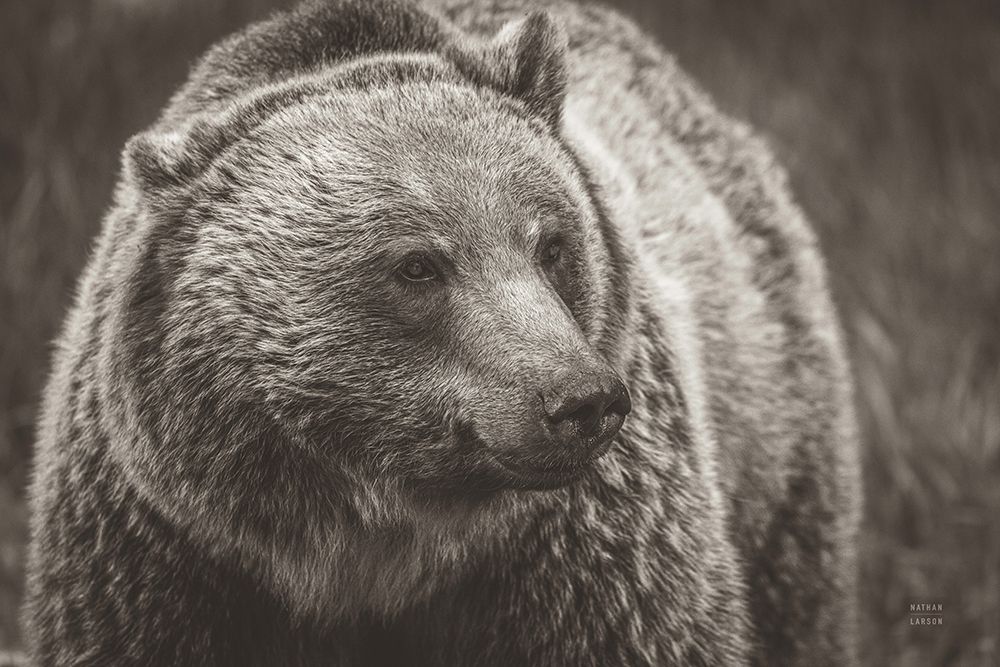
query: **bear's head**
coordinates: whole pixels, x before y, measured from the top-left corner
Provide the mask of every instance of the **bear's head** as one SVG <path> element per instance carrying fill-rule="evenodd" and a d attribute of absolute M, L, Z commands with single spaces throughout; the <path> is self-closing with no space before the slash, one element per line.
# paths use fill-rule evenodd
<path fill-rule="evenodd" d="M 564 36 L 550 18 L 540 12 L 507 27 L 492 41 L 478 44 L 456 37 L 442 53 L 375 55 L 268 86 L 179 127 L 154 129 L 131 140 L 126 150 L 126 196 L 138 213 L 119 239 L 122 305 L 112 371 L 123 378 L 130 431 L 148 434 L 141 446 L 170 450 L 170 456 L 128 454 L 168 485 L 190 474 L 244 476 L 262 489 L 283 484 L 335 495 L 350 486 L 358 496 L 383 483 L 418 497 L 474 497 L 504 490 L 555 488 L 579 479 L 608 448 L 630 410 L 629 392 L 616 371 L 628 260 L 581 163 L 560 134 L 566 72 Z M 183 480 L 189 490 L 207 482 Z"/>

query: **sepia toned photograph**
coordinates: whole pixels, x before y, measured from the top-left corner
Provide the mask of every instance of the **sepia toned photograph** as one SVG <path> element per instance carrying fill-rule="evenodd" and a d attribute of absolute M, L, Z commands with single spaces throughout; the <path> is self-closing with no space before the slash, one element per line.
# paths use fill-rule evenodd
<path fill-rule="evenodd" d="M 1000 664 L 1000 9 L 995 0 L 760 0 L 12 0 L 0 14 L 0 666 L 791 666 L 988 667 Z"/>

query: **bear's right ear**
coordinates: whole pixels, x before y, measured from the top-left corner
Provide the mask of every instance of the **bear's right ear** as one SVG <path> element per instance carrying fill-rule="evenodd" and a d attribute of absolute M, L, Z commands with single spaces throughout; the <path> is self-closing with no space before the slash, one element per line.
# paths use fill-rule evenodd
<path fill-rule="evenodd" d="M 148 130 L 132 137 L 126 144 L 123 154 L 124 175 L 127 180 L 135 185 L 146 195 L 155 196 L 183 187 L 199 176 L 230 139 L 232 119 L 226 118 L 218 122 L 197 119 L 177 130 Z"/>
<path fill-rule="evenodd" d="M 185 142 L 183 135 L 176 133 L 164 133 L 156 131 L 149 131 L 133 136 L 126 144 L 123 155 L 125 179 L 136 185 L 144 194 L 153 195 L 181 186 L 185 182 L 183 165 L 184 146 Z"/>
<path fill-rule="evenodd" d="M 476 82 L 490 86 L 519 99 L 527 105 L 528 109 L 555 128 L 559 126 L 566 89 L 568 40 L 564 30 L 547 11 L 534 11 L 523 19 L 507 23 L 490 42 L 476 43 L 466 39 L 456 39 L 449 55 L 459 69 Z"/>

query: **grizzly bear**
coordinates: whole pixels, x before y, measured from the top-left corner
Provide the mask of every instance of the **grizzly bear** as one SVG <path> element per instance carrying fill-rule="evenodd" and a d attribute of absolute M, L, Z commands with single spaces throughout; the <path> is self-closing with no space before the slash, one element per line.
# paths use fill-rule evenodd
<path fill-rule="evenodd" d="M 855 536 L 860 502 L 849 374 L 817 244 L 768 149 L 745 126 L 722 115 L 666 54 L 627 19 L 600 7 L 559 2 L 446 2 L 425 6 L 394 0 L 315 2 L 250 27 L 208 51 L 154 125 L 127 142 L 119 186 L 61 337 L 44 401 L 31 494 L 33 511 L 26 626 L 32 657 L 42 665 L 842 665 L 855 663 Z"/>

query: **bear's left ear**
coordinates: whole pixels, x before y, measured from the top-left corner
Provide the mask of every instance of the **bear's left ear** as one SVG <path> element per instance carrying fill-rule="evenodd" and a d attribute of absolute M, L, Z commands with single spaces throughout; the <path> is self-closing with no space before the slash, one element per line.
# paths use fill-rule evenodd
<path fill-rule="evenodd" d="M 507 23 L 491 42 L 472 44 L 465 40 L 456 42 L 450 55 L 453 61 L 462 72 L 477 82 L 500 90 L 523 101 L 531 111 L 542 118 L 555 129 L 559 126 L 565 94 L 567 72 L 566 57 L 568 39 L 562 28 L 547 11 L 534 11 L 525 18 Z"/>

